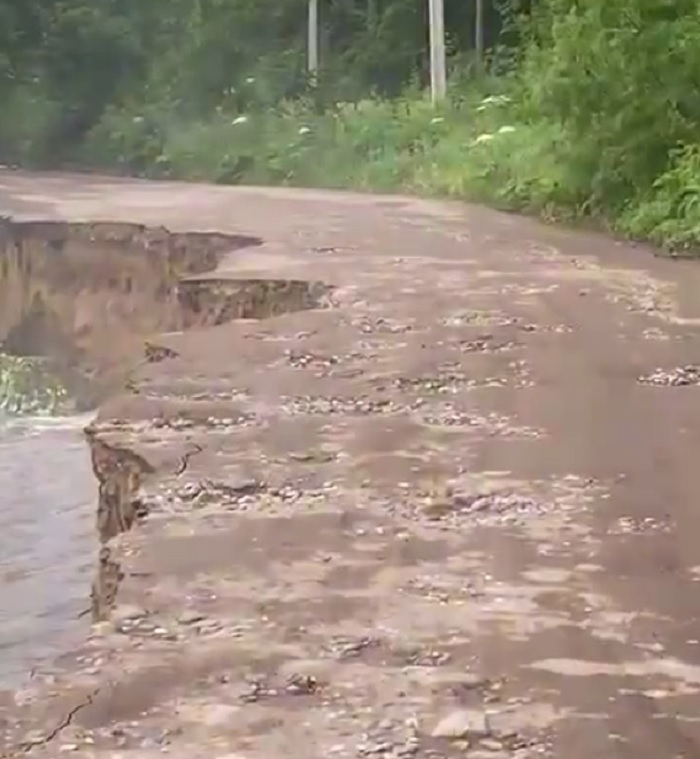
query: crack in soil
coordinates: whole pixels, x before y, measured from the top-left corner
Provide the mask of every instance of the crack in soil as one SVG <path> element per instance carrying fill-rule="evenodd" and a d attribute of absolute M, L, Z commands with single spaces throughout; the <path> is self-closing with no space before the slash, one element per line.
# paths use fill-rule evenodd
<path fill-rule="evenodd" d="M 199 444 L 195 443 L 192 449 L 181 456 L 180 460 L 177 467 L 174 472 L 175 475 L 180 476 L 187 470 L 191 458 L 204 451 L 204 447 Z"/>
<path fill-rule="evenodd" d="M 45 735 L 31 740 L 22 742 L 18 747 L 23 753 L 27 753 L 33 749 L 40 746 L 45 746 L 52 742 L 61 732 L 71 725 L 72 721 L 79 712 L 92 704 L 94 700 L 100 693 L 101 689 L 99 688 L 93 691 L 82 701 L 66 713 L 62 719 L 58 722 L 52 730 Z M 2 759 L 10 759 L 11 754 L 6 754 Z"/>

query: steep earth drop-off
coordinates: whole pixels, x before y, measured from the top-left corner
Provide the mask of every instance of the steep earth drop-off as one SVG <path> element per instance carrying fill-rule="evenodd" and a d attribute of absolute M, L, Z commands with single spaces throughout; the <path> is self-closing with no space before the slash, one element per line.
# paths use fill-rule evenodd
<path fill-rule="evenodd" d="M 139 363 L 161 361 L 178 354 L 158 341 L 160 335 L 221 324 L 236 319 L 258 319 L 317 306 L 329 290 L 324 284 L 293 280 L 220 278 L 209 275 L 226 255 L 262 242 L 254 237 L 201 233 L 171 233 L 166 228 L 109 222 L 76 223 L 0 220 L 0 351 L 8 356 L 40 358 L 47 361 L 75 401 L 78 410 L 89 410 L 113 394 L 130 389 L 129 374 Z M 96 428 L 89 426 L 85 432 L 91 448 L 93 469 L 99 482 L 98 529 L 102 548 L 93 590 L 93 617 L 102 619 L 113 605 L 120 572 L 107 545 L 110 539 L 129 529 L 144 507 L 138 497 L 139 486 L 152 467 L 138 455 L 102 440 Z"/>

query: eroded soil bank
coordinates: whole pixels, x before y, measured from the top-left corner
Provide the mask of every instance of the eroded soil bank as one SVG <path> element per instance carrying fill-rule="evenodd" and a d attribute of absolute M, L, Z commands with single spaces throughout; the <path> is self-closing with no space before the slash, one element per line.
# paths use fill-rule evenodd
<path fill-rule="evenodd" d="M 171 233 L 166 228 L 124 223 L 15 222 L 6 218 L 0 224 L 0 345 L 6 353 L 22 356 L 45 356 L 53 360 L 82 408 L 90 408 L 121 389 L 138 360 L 157 361 L 169 356 L 168 349 L 153 343 L 150 338 L 224 323 L 233 319 L 261 319 L 287 312 L 317 307 L 329 289 L 321 283 L 278 279 L 217 279 L 206 275 L 214 271 L 222 258 L 241 248 L 262 244 L 258 237 L 212 233 Z"/>
<path fill-rule="evenodd" d="M 142 225 L 109 223 L 17 222 L 5 218 L 0 224 L 0 342 L 7 354 L 47 357 L 54 360 L 81 404 L 89 408 L 122 385 L 139 353 L 144 354 L 144 340 L 149 336 L 203 324 L 216 317 L 210 309 L 198 310 L 199 300 L 189 303 L 179 286 L 182 278 L 213 270 L 224 252 L 259 241 L 222 235 L 172 234 L 162 228 L 148 228 Z"/>
<path fill-rule="evenodd" d="M 697 754 L 700 687 L 698 510 L 700 423 L 697 317 L 698 269 L 659 261 L 596 237 L 566 234 L 483 210 L 393 198 L 152 183 L 0 173 L 1 198 L 20 224 L 109 218 L 180 236 L 201 228 L 259 243 L 221 251 L 214 271 L 174 275 L 169 293 L 153 283 L 109 299 L 69 280 L 70 298 L 43 284 L 39 291 L 70 357 L 106 397 L 88 433 L 100 487 L 101 556 L 93 593 L 94 626 L 83 647 L 65 655 L 52 676 L 40 672 L 25 691 L 5 694 L 0 706 L 0 745 L 7 756 L 172 757 L 179 759 L 356 759 L 363 757 L 434 759 L 568 759 L 693 757 Z M 113 364 L 89 318 L 75 319 L 81 299 L 98 307 L 96 325 L 111 325 L 111 313 L 124 313 L 132 325 Z M 5 322 L 6 335 L 30 322 L 32 297 Z M 295 305 L 263 307 L 262 282 Z M 148 247 L 133 253 L 132 271 L 146 275 Z M 156 314 L 140 315 L 135 302 L 167 304 Z M 50 246 L 41 242 L 38 255 L 49 270 Z M 81 265 L 95 267 L 94 248 Z"/>
<path fill-rule="evenodd" d="M 17 222 L 7 218 L 0 220 L 0 346 L 7 355 L 47 358 L 82 411 L 123 392 L 139 394 L 138 388 L 130 379 L 141 363 L 156 363 L 178 356 L 177 351 L 162 344 L 160 339 L 237 320 L 260 320 L 300 310 L 325 307 L 331 288 L 322 282 L 268 278 L 219 278 L 212 275 L 223 257 L 243 248 L 262 244 L 258 237 L 212 233 L 170 233 L 166 228 L 114 222 Z M 89 425 L 85 430 L 99 487 L 97 527 L 100 542 L 106 544 L 119 533 L 130 530 L 136 518 L 146 516 L 148 509 L 138 495 L 143 478 L 155 471 L 146 459 L 99 438 L 99 426 Z M 106 547 L 101 550 L 93 591 L 93 619 L 104 619 L 114 602 L 121 571 Z"/>

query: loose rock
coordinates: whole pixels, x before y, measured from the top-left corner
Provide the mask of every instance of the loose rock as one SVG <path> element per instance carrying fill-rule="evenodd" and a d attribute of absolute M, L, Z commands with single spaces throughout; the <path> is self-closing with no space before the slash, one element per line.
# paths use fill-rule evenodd
<path fill-rule="evenodd" d="M 452 712 L 441 719 L 433 730 L 431 736 L 435 738 L 441 738 L 456 739 L 470 737 L 485 737 L 490 734 L 490 730 L 488 714 L 482 710 L 470 709 L 461 709 Z"/>

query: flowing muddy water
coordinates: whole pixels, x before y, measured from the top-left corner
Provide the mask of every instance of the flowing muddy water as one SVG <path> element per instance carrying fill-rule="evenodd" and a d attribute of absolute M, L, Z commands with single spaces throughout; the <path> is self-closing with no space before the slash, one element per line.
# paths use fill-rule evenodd
<path fill-rule="evenodd" d="M 88 417 L 46 418 L 0 418 L 0 688 L 20 685 L 35 667 L 44 668 L 68 644 L 84 635 L 90 624 L 89 615 L 81 614 L 89 605 L 89 594 L 96 548 L 96 537 L 94 525 L 97 484 L 91 469 L 89 450 L 81 432 Z"/>

